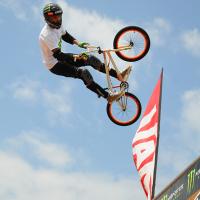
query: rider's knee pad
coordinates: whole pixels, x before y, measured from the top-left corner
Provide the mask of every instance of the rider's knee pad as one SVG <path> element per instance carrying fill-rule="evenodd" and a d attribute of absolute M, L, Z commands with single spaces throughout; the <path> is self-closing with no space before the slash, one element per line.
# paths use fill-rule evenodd
<path fill-rule="evenodd" d="M 80 76 L 81 74 L 81 78 L 84 82 L 86 86 L 90 85 L 93 81 L 93 78 L 90 72 L 86 69 L 82 69 L 81 72 Z"/>

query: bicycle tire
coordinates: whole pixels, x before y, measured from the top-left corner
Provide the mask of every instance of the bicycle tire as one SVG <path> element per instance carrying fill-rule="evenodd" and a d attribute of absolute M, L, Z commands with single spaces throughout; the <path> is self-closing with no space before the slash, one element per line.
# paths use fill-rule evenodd
<path fill-rule="evenodd" d="M 120 30 L 116 35 L 114 39 L 113 44 L 114 49 L 118 49 L 121 46 L 126 46 L 130 45 L 133 46 L 130 50 L 126 50 L 120 51 L 115 52 L 119 58 L 120 57 L 123 60 L 130 62 L 138 61 L 139 60 L 143 58 L 148 52 L 150 48 L 150 40 L 149 36 L 145 30 L 137 26 L 127 26 Z"/>
<path fill-rule="evenodd" d="M 141 114 L 142 107 L 140 102 L 138 98 L 134 95 L 128 92 L 125 92 L 125 95 L 120 98 L 119 101 L 125 96 L 127 101 L 129 104 L 126 110 L 122 110 L 119 106 L 120 105 L 116 106 L 117 103 L 118 105 L 117 101 L 112 102 L 107 104 L 107 110 L 106 108 L 107 114 L 108 116 L 111 121 L 116 124 L 122 126 L 128 126 L 136 122 L 137 121 Z M 124 112 L 129 112 L 130 106 L 131 108 L 133 107 L 135 111 L 134 110 L 132 114 L 131 112 L 131 116 L 130 119 L 124 119 L 126 120 L 119 119 L 118 114 L 125 116 L 125 113 L 127 117 L 128 115 Z M 122 113 L 117 113 L 113 110 L 115 110 L 115 106 L 117 111 L 118 110 Z"/>

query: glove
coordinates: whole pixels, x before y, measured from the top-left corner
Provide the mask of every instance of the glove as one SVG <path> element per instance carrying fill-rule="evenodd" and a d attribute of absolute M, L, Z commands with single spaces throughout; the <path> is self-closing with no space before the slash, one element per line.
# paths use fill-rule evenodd
<path fill-rule="evenodd" d="M 81 42 L 77 45 L 81 48 L 82 48 L 86 49 L 87 47 L 88 45 L 89 47 L 89 43 L 85 42 Z"/>
<path fill-rule="evenodd" d="M 81 56 L 81 57 L 83 60 L 87 60 L 89 57 L 90 56 L 86 53 L 82 53 Z"/>
<path fill-rule="evenodd" d="M 88 60 L 89 56 L 89 54 L 85 53 L 81 53 L 83 54 L 73 55 L 73 57 L 75 62 L 78 60 L 84 60 L 84 61 Z"/>

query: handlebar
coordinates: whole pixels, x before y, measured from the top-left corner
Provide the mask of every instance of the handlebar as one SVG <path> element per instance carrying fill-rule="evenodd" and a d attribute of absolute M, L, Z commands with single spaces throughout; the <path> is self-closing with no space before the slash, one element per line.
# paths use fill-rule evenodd
<path fill-rule="evenodd" d="M 116 49 L 103 49 L 99 46 L 92 46 L 88 45 L 86 49 L 87 49 L 88 53 L 93 52 L 98 52 L 100 54 L 104 52 L 115 52 L 119 51 L 128 50 L 134 47 L 133 46 L 131 43 L 130 45 L 122 46 L 121 46 Z"/>
<path fill-rule="evenodd" d="M 115 52 L 131 49 L 133 47 L 131 44 L 127 46 L 120 46 L 119 48 L 115 49 L 103 49 L 99 46 L 91 46 L 89 45 L 85 48 L 88 50 L 78 55 L 74 55 L 74 60 L 76 60 L 80 58 L 84 55 L 86 55 L 92 53 L 97 53 L 101 54 L 107 52 L 107 53 L 110 52 Z"/>
<path fill-rule="evenodd" d="M 87 49 L 87 53 L 96 52 L 98 52 L 100 54 L 104 52 L 104 50 L 102 50 L 100 46 L 91 46 L 89 45 L 85 48 Z"/>

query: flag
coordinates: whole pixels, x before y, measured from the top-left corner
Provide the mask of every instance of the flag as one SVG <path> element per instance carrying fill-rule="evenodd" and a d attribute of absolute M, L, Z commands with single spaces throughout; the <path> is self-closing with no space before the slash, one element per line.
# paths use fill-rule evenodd
<path fill-rule="evenodd" d="M 137 130 L 132 142 L 133 155 L 133 159 L 137 170 L 139 174 L 141 183 L 146 196 L 148 200 L 152 200 L 154 198 L 155 182 L 156 177 L 157 159 L 159 139 L 160 117 L 162 89 L 163 70 L 162 69 L 160 77 L 154 89 L 141 120 L 139 127 Z"/>

